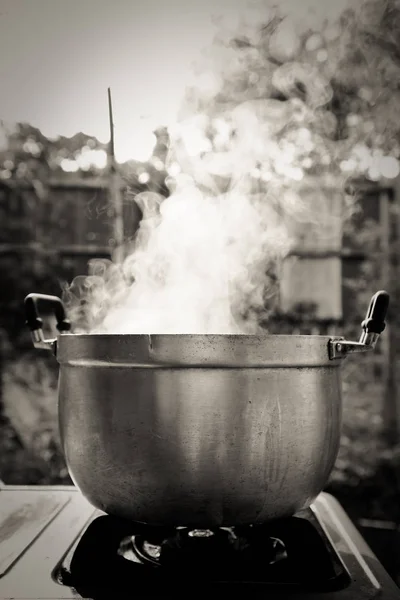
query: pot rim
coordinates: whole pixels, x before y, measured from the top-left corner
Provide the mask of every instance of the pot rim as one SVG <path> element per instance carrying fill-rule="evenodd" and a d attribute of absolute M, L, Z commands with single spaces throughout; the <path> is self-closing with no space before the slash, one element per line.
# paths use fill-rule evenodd
<path fill-rule="evenodd" d="M 231 339 L 239 339 L 243 341 L 260 339 L 260 341 L 265 340 L 269 340 L 272 338 L 278 338 L 281 340 L 296 340 L 300 339 L 319 340 L 336 340 L 343 339 L 343 336 L 333 335 L 322 335 L 312 334 L 308 335 L 296 334 L 210 334 L 178 333 L 151 333 L 147 334 L 143 333 L 139 334 L 121 333 L 74 333 L 68 332 L 59 334 L 58 339 L 63 338 L 78 338 L 82 340 L 88 339 L 99 338 L 103 337 L 110 340 L 117 338 L 145 339 L 154 338 L 165 339 L 170 338 L 175 340 L 178 336 L 186 340 L 193 339 L 198 341 L 214 339 L 226 340 Z"/>
<path fill-rule="evenodd" d="M 66 363 L 72 366 L 104 366 L 170 368 L 219 368 L 312 367 L 330 366 L 337 367 L 342 360 L 331 360 L 329 346 L 331 341 L 342 339 L 334 336 L 304 335 L 250 335 L 158 334 L 154 335 L 136 334 L 69 334 L 59 335 L 57 342 L 57 359 L 61 364 Z"/>

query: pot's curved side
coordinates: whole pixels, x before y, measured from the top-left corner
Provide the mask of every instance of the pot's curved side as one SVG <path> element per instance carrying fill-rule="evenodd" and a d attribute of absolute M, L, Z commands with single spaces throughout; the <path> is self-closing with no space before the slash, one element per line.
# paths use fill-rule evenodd
<path fill-rule="evenodd" d="M 93 365 L 77 361 L 61 365 L 59 407 L 60 428 L 65 456 L 72 479 L 92 504 L 108 513 L 134 520 L 157 524 L 204 526 L 263 523 L 275 518 L 290 515 L 310 504 L 326 484 L 338 453 L 341 420 L 340 361 L 332 361 L 329 366 L 310 367 L 232 368 L 157 368 Z"/>

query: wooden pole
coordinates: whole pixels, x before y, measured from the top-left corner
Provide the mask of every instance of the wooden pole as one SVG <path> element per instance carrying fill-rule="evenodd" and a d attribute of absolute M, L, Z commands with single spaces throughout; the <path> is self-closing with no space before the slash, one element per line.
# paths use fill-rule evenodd
<path fill-rule="evenodd" d="M 397 360 L 398 335 L 400 323 L 397 315 L 398 311 L 396 309 L 400 300 L 400 286 L 398 280 L 398 275 L 400 267 L 400 174 L 397 178 L 391 181 L 394 196 L 392 204 L 392 217 L 394 225 L 394 232 L 392 262 L 393 266 L 392 279 L 392 289 L 389 290 L 391 294 L 391 319 L 392 323 L 391 332 L 391 338 L 392 342 L 391 351 L 392 379 L 391 400 L 395 408 L 396 419 L 394 424 L 397 429 L 397 434 L 393 441 L 395 443 L 399 443 L 400 437 L 400 399 L 398 391 Z"/>
<path fill-rule="evenodd" d="M 122 196 L 120 175 L 118 169 L 115 157 L 115 152 L 114 129 L 111 89 L 108 87 L 108 100 L 109 114 L 110 134 L 109 155 L 108 153 L 109 165 L 109 194 L 114 212 L 114 244 L 113 258 L 115 262 L 121 264 L 124 258 L 124 252 L 123 248 L 124 240 L 123 200 Z"/>
<path fill-rule="evenodd" d="M 395 368 L 395 350 L 396 344 L 394 323 L 387 323 L 386 329 L 380 340 L 383 355 L 382 366 L 383 392 L 383 405 L 382 409 L 383 425 L 383 431 L 386 441 L 390 444 L 397 444 L 399 433 L 399 417 L 397 405 L 397 390 Z M 380 286 L 391 294 L 393 303 L 392 276 L 392 256 L 391 229 L 390 225 L 392 213 L 391 202 L 387 191 L 382 191 L 379 198 L 381 234 L 381 279 Z"/>

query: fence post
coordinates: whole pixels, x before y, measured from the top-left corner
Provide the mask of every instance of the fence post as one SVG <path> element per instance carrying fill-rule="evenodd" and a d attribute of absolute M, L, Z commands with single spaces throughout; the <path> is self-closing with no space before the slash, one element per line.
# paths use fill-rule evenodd
<path fill-rule="evenodd" d="M 383 401 L 382 413 L 383 423 L 383 433 L 386 441 L 392 446 L 399 441 L 400 426 L 395 363 L 396 363 L 396 334 L 395 317 L 388 324 L 385 332 L 380 342 L 383 356 L 382 365 Z M 392 284 L 395 280 L 394 266 L 392 262 L 396 263 L 395 249 L 399 239 L 400 227 L 400 222 L 395 210 L 400 200 L 398 193 L 400 189 L 398 185 L 394 187 L 394 199 L 392 204 L 386 189 L 380 193 L 379 200 L 381 235 L 381 288 L 388 290 L 391 295 L 392 305 L 395 301 L 395 291 Z M 391 232 L 391 220 L 394 216 L 396 220 L 396 238 L 393 243 Z M 393 318 L 396 313 L 392 310 Z"/>
<path fill-rule="evenodd" d="M 5 352 L 4 333 L 2 328 L 0 326 L 0 412 L 2 411 L 3 407 L 3 382 L 4 372 Z"/>

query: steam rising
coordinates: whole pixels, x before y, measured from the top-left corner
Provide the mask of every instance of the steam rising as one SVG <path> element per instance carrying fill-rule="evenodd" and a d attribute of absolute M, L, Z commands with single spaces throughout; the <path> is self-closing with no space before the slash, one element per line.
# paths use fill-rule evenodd
<path fill-rule="evenodd" d="M 257 333 L 260 322 L 277 304 L 280 263 L 291 247 L 290 223 L 294 220 L 311 221 L 319 217 L 301 199 L 301 187 L 313 149 L 326 166 L 335 154 L 336 116 L 326 108 L 334 95 L 328 79 L 321 69 L 297 61 L 300 33 L 329 20 L 327 40 L 335 40 L 340 15 L 346 5 L 338 0 L 327 7 L 325 2 L 296 2 L 280 2 L 278 7 L 266 2 L 253 3 L 244 16 L 231 13 L 229 21 L 219 20 L 214 43 L 195 67 L 193 82 L 189 82 L 178 121 L 170 130 L 171 145 L 167 164 L 177 175 L 169 179 L 171 194 L 167 199 L 150 192 L 140 194 L 135 199 L 144 214 L 133 246 L 122 266 L 101 260 L 91 262 L 89 277 L 77 277 L 65 292 L 66 305 L 78 331 L 113 333 L 196 333 L 200 334 Z M 271 88 L 287 99 L 271 98 Z M 318 49 L 319 40 L 315 38 L 308 46 Z"/>
<path fill-rule="evenodd" d="M 95 332 L 122 333 L 234 333 L 253 332 L 257 330 L 257 314 L 275 290 L 274 267 L 277 259 L 289 248 L 287 232 L 280 222 L 279 212 L 272 202 L 264 206 L 264 196 L 241 194 L 238 189 L 225 195 L 209 196 L 204 195 L 191 183 L 179 183 L 175 193 L 164 201 L 154 193 L 143 193 L 137 199 L 144 213 L 133 253 L 126 258 L 122 268 L 104 261 L 92 261 L 90 276 L 75 279 L 67 294 L 68 304 L 74 306 L 79 298 L 85 297 L 82 316 L 88 322 L 84 330 Z M 80 322 L 77 308 L 70 315 L 75 322 Z"/>

